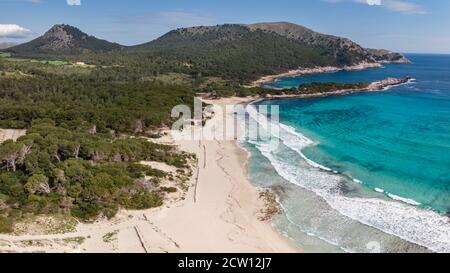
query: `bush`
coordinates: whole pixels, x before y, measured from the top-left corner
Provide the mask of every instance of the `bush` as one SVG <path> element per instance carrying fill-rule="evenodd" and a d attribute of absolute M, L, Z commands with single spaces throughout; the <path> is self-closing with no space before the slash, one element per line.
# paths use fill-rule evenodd
<path fill-rule="evenodd" d="M 0 216 L 0 233 L 12 233 L 13 231 L 13 219 L 8 217 Z"/>
<path fill-rule="evenodd" d="M 142 192 L 132 196 L 128 203 L 126 207 L 129 209 L 139 210 L 152 208 L 161 206 L 163 204 L 163 200 L 161 196 L 156 193 Z"/>
<path fill-rule="evenodd" d="M 174 193 L 178 191 L 178 189 L 174 187 L 161 187 L 161 191 L 168 193 Z"/>

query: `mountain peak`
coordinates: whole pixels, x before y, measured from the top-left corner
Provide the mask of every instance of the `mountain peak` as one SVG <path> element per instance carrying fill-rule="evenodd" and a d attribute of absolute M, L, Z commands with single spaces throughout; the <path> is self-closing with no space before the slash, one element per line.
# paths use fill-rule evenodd
<path fill-rule="evenodd" d="M 11 48 L 10 51 L 21 54 L 22 53 L 26 54 L 33 53 L 50 53 L 55 52 L 74 53 L 84 51 L 92 51 L 99 52 L 123 48 L 121 45 L 96 38 L 85 33 L 79 29 L 70 25 L 64 24 L 56 24 L 48 30 L 45 34 L 30 42 Z"/>
<path fill-rule="evenodd" d="M 63 29 L 67 27 L 69 27 L 67 28 L 73 27 L 67 24 L 56 24 L 52 26 L 49 30 L 49 32 L 52 31 L 60 29 Z M 74 26 L 73 28 L 75 28 Z"/>
<path fill-rule="evenodd" d="M 76 46 L 76 38 L 86 39 L 89 36 L 76 28 L 68 25 L 62 24 L 55 25 L 42 36 L 42 39 L 46 41 L 46 44 L 41 46 L 41 49 L 46 50 L 53 50 L 70 49 Z"/>
<path fill-rule="evenodd" d="M 87 35 L 77 28 L 73 26 L 66 24 L 56 24 L 50 28 L 46 33 L 47 34 L 62 32 L 75 32 L 82 33 L 86 35 Z"/>

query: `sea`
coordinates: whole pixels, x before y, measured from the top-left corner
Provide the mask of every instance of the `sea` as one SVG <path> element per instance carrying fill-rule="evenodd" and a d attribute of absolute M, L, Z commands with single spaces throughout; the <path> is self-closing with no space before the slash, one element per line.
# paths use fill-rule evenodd
<path fill-rule="evenodd" d="M 408 54 L 411 64 L 386 64 L 381 68 L 309 75 L 282 79 L 265 86 L 273 88 L 289 88 L 312 82 L 370 82 L 392 77 L 413 77 L 412 82 L 375 92 L 361 92 L 348 95 L 303 99 L 289 99 L 263 100 L 247 106 L 247 118 L 261 123 L 263 110 L 267 109 L 270 124 L 271 109 L 279 108 L 279 126 L 277 134 L 271 136 L 279 142 L 275 145 L 265 137 L 257 139 L 241 139 L 240 144 L 251 153 L 247 174 L 257 187 L 270 188 L 278 194 L 284 212 L 272 219 L 274 226 L 282 233 L 293 240 L 306 252 L 450 252 L 450 55 Z"/>

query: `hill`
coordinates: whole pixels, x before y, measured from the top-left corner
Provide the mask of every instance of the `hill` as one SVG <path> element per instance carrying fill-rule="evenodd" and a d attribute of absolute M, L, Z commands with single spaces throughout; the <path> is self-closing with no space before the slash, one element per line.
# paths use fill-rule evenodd
<path fill-rule="evenodd" d="M 88 35 L 77 28 L 69 25 L 62 24 L 53 26 L 52 28 L 43 35 L 29 42 L 9 48 L 7 51 L 21 55 L 52 54 L 64 53 L 65 54 L 76 54 L 86 52 L 104 52 L 121 49 L 121 45 L 96 38 L 96 37 Z"/>
<path fill-rule="evenodd" d="M 404 57 L 400 54 L 366 49 L 349 39 L 315 32 L 305 27 L 289 23 L 281 22 L 279 23 L 263 23 L 247 25 L 237 24 L 231 24 L 212 26 L 204 26 L 176 29 L 151 42 L 128 48 L 127 52 L 164 56 L 168 60 L 181 62 L 194 73 L 198 73 L 245 81 L 264 75 L 275 74 L 302 67 L 327 66 L 335 66 L 339 67 L 355 65 L 363 63 L 389 62 L 394 60 L 400 62 Z"/>

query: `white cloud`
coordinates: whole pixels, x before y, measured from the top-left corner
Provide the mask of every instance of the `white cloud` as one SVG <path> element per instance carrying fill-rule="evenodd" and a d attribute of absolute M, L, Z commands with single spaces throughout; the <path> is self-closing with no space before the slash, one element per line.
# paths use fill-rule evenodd
<path fill-rule="evenodd" d="M 372 6 L 378 6 L 386 9 L 390 11 L 402 13 L 407 14 L 428 14 L 427 10 L 422 6 L 407 0 L 321 0 L 329 3 L 350 2 L 365 4 Z"/>
<path fill-rule="evenodd" d="M 66 0 L 67 4 L 71 6 L 80 6 L 81 4 L 81 0 Z"/>
<path fill-rule="evenodd" d="M 31 34 L 31 31 L 16 24 L 0 24 L 0 38 L 24 38 Z"/>

